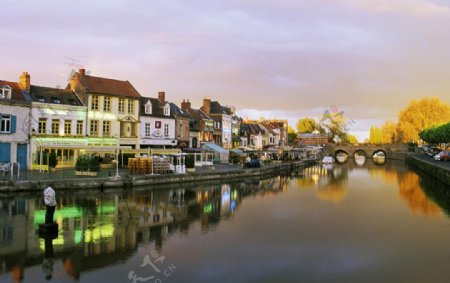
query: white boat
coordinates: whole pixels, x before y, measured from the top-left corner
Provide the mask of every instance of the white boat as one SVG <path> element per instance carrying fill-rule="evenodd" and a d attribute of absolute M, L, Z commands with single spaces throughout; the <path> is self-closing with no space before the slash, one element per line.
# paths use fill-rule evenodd
<path fill-rule="evenodd" d="M 322 160 L 322 164 L 333 164 L 335 162 L 333 157 L 329 156 L 325 156 Z"/>

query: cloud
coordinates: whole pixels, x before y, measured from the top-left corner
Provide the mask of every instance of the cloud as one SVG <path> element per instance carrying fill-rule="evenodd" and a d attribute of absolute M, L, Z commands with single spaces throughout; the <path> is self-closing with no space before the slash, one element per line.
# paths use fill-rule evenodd
<path fill-rule="evenodd" d="M 381 118 L 392 119 L 411 99 L 432 95 L 450 103 L 450 52 L 450 17 L 448 4 L 444 1 L 406 0 L 374 0 L 236 1 L 96 1 L 52 1 L 34 5 L 32 1 L 19 1 L 5 0 L 4 7 L 8 7 L 8 12 L 3 14 L 1 31 L 4 41 L 0 48 L 2 59 L 1 79 L 15 80 L 24 69 L 31 73 L 32 83 L 51 86 L 65 85 L 67 72 L 78 63 L 96 75 L 131 81 L 144 96 L 156 96 L 158 91 L 166 90 L 168 99 L 177 103 L 189 97 L 195 107 L 200 106 L 203 97 L 208 96 L 225 104 L 260 112 L 259 116 L 267 116 L 271 113 L 294 120 L 298 117 L 317 115 L 317 110 L 336 105 L 356 120 Z M 75 63 L 67 57 L 80 61 Z"/>

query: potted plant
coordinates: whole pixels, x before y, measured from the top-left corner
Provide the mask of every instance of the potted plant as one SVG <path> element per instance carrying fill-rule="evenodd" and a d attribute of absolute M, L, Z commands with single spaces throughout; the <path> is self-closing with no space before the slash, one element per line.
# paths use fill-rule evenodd
<path fill-rule="evenodd" d="M 195 159 L 193 155 L 187 155 L 185 159 L 186 171 L 187 172 L 191 172 L 189 173 L 195 172 Z"/>
<path fill-rule="evenodd" d="M 49 159 L 48 163 L 49 169 L 51 172 L 55 172 L 55 169 L 58 163 L 57 156 L 55 152 L 53 150 L 49 155 Z"/>

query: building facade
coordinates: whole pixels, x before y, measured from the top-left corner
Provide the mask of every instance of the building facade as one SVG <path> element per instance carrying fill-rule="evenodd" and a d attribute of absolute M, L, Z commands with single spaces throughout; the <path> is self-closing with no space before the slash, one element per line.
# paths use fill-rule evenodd
<path fill-rule="evenodd" d="M 181 104 L 182 109 L 190 114 L 190 122 L 189 126 L 190 132 L 190 147 L 195 148 L 200 148 L 202 143 L 207 142 L 214 142 L 214 135 L 215 131 L 214 126 L 214 120 L 203 111 L 200 109 L 192 109 L 190 100 L 184 100 Z"/>
<path fill-rule="evenodd" d="M 141 97 L 140 117 L 139 140 L 140 146 L 141 148 L 162 147 L 175 147 L 177 144 L 175 127 L 176 129 L 176 122 L 175 117 L 171 109 L 170 104 L 166 102 L 164 97 L 160 92 L 158 99 L 155 98 Z"/>
<path fill-rule="evenodd" d="M 86 134 L 90 146 L 128 146 L 132 148 L 139 148 L 139 118 L 140 100 L 141 96 L 129 81 L 124 81 L 87 75 L 84 69 L 81 69 L 73 75 L 69 83 L 69 88 L 76 93 L 87 107 L 87 121 Z"/>
<path fill-rule="evenodd" d="M 31 157 L 31 169 L 42 170 L 42 165 L 49 165 L 48 164 L 49 153 L 54 153 L 58 161 L 57 167 L 73 167 L 78 156 L 83 153 L 88 144 L 88 140 L 85 134 L 87 109 L 73 91 L 65 89 L 59 89 L 31 85 L 30 95 L 32 100 L 31 113 L 31 139 L 30 143 Z M 43 169 L 48 170 L 46 166 Z"/>
<path fill-rule="evenodd" d="M 19 82 L 12 82 L 0 80 L 0 164 L 14 162 L 18 162 L 22 170 L 27 168 L 29 163 L 29 137 L 30 129 L 29 125 L 31 105 L 31 99 L 28 93 L 29 89 L 30 75 L 24 71 L 20 77 Z"/>

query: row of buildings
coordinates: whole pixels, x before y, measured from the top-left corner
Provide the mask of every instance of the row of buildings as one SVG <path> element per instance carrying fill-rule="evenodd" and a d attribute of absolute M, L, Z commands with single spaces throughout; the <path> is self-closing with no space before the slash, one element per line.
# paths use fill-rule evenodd
<path fill-rule="evenodd" d="M 126 148 L 132 150 L 151 148 L 200 148 L 205 143 L 213 143 L 226 149 L 240 147 L 258 149 L 283 145 L 287 142 L 287 120 L 271 121 L 245 121 L 236 115 L 234 107 L 225 106 L 206 97 L 201 107 L 193 108 L 189 100 L 183 100 L 180 106 L 168 101 L 164 92 L 159 92 L 157 97 L 147 97 L 140 94 L 129 81 L 92 76 L 86 73 L 83 68 L 72 74 L 66 89 L 62 89 L 32 85 L 30 73 L 24 72 L 20 75 L 18 82 L 0 80 L 0 163 L 17 162 L 21 164 L 21 168 L 32 168 L 37 164 L 42 152 L 54 152 L 58 159 L 58 167 L 72 167 L 78 155 L 88 152 L 103 153 L 114 153 L 116 149 Z"/>

